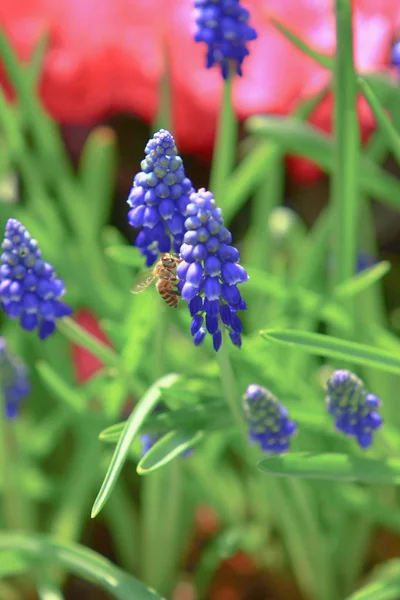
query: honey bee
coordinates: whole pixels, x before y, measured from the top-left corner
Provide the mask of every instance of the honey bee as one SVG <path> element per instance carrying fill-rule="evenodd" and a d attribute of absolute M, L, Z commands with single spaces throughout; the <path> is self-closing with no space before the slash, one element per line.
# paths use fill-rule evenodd
<path fill-rule="evenodd" d="M 176 268 L 181 261 L 179 257 L 169 253 L 164 253 L 156 264 L 150 276 L 147 277 L 132 289 L 132 293 L 139 293 L 143 291 L 156 280 L 156 288 L 162 298 L 170 307 L 177 308 L 178 304 L 178 297 L 181 293 L 175 288 L 179 280 L 176 274 Z"/>

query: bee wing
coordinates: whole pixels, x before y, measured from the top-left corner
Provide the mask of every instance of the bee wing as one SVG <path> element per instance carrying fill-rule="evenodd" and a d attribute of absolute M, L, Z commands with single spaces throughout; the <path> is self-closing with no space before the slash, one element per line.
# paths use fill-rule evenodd
<path fill-rule="evenodd" d="M 131 293 L 139 293 L 143 291 L 150 285 L 154 282 L 154 281 L 156 277 L 152 274 L 142 279 L 131 287 Z"/>

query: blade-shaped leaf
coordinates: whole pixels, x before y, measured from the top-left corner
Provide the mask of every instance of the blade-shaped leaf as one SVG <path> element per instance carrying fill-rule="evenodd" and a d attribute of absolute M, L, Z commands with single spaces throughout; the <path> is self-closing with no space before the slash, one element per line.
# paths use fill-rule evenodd
<path fill-rule="evenodd" d="M 162 392 L 161 388 L 171 386 L 178 380 L 179 376 L 175 374 L 168 374 L 160 379 L 151 386 L 143 398 L 138 402 L 127 421 L 120 437 L 108 470 L 98 495 L 93 506 L 92 513 L 92 519 L 99 513 L 106 502 L 115 485 L 120 472 L 126 460 L 131 446 L 137 433 L 145 419 L 152 411 L 161 398 Z"/>
<path fill-rule="evenodd" d="M 168 433 L 164 436 L 150 448 L 140 461 L 137 467 L 138 474 L 145 475 L 167 464 L 172 460 L 186 451 L 190 449 L 204 438 L 205 433 L 202 431 L 195 432 L 187 430 L 176 430 Z"/>
<path fill-rule="evenodd" d="M 261 137 L 265 137 L 280 144 L 282 150 L 289 153 L 298 154 L 311 160 L 330 174 L 333 169 L 333 142 L 329 136 L 320 132 L 315 128 L 298 120 L 276 117 L 253 116 L 246 121 L 246 129 L 250 132 Z M 386 173 L 363 153 L 360 157 L 359 185 L 362 191 L 386 202 L 394 207 L 400 207 L 400 184 L 395 177 Z"/>
<path fill-rule="evenodd" d="M 372 89 L 365 79 L 359 77 L 358 83 L 371 108 L 380 127 L 380 130 L 385 137 L 388 145 L 392 151 L 398 162 L 400 165 L 400 136 L 394 127 L 391 121 L 377 97 Z"/>
<path fill-rule="evenodd" d="M 263 459 L 257 463 L 258 469 L 270 475 L 284 477 L 296 477 L 314 479 L 323 479 L 349 481 L 358 481 L 367 483 L 400 484 L 400 458 L 376 459 L 340 454 L 297 452 L 279 456 L 273 456 Z"/>
<path fill-rule="evenodd" d="M 76 544 L 65 544 L 40 535 L 12 533 L 0 533 L 0 565 L 3 561 L 3 556 L 10 556 L 10 552 L 23 561 L 29 562 L 33 567 L 37 568 L 38 563 L 47 568 L 49 564 L 60 567 L 75 575 L 98 585 L 118 600 L 162 600 L 159 595 L 132 576 L 122 571 L 105 558 L 93 551 Z"/>
<path fill-rule="evenodd" d="M 392 266 L 389 261 L 383 261 L 379 263 L 344 281 L 335 288 L 334 292 L 335 298 L 350 298 L 368 289 L 387 274 Z"/>
<path fill-rule="evenodd" d="M 296 345 L 303 349 L 304 351 L 315 355 L 338 359 L 349 362 L 376 368 L 389 372 L 400 374 L 400 355 L 373 347 L 321 334 L 304 332 L 295 330 L 267 330 L 260 333 L 267 341 L 274 342 L 285 345 Z"/>

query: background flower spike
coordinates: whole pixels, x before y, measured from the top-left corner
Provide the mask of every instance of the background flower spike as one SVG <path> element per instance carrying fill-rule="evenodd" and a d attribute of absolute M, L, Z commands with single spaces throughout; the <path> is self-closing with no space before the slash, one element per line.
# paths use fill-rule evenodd
<path fill-rule="evenodd" d="M 263 451 L 279 454 L 286 452 L 289 448 L 290 440 L 295 434 L 297 430 L 296 423 L 289 419 L 288 411 L 268 389 L 256 384 L 251 384 L 247 388 L 243 398 L 243 407 L 249 427 L 249 439 L 253 442 L 258 443 Z"/>
<path fill-rule="evenodd" d="M 6 339 L 0 336 L 0 379 L 1 391 L 3 395 L 4 405 L 4 410 L 5 414 L 8 419 L 13 419 L 18 416 L 21 401 L 29 395 L 31 388 L 29 380 L 27 366 L 10 352 L 9 352 Z"/>
<path fill-rule="evenodd" d="M 63 280 L 58 278 L 51 264 L 42 260 L 41 253 L 37 241 L 33 239 L 28 231 L 18 220 L 12 218 L 7 221 L 2 249 L 0 272 L 0 298 L 3 309 L 10 319 L 19 319 L 21 327 L 27 331 L 38 330 L 39 336 L 42 340 L 54 333 L 56 319 L 72 314 L 72 307 L 59 301 L 66 291 Z"/>
<path fill-rule="evenodd" d="M 328 412 L 334 417 L 336 429 L 341 432 L 350 437 L 354 437 L 361 448 L 366 449 L 373 443 L 373 432 L 380 428 L 384 422 L 378 411 L 381 404 L 380 399 L 373 394 L 370 394 L 366 388 L 364 382 L 353 373 L 347 370 L 336 370 L 327 381 L 326 388 L 326 403 Z"/>
<path fill-rule="evenodd" d="M 257 38 L 256 30 L 248 24 L 250 17 L 249 11 L 241 5 L 240 0 L 195 0 L 197 30 L 194 37 L 196 42 L 205 42 L 207 46 L 206 61 L 206 67 L 210 68 L 216 64 L 220 66 L 223 78 L 227 79 L 230 73 L 230 64 L 238 75 L 242 76 L 242 65 L 245 58 L 249 53 L 247 42 Z"/>

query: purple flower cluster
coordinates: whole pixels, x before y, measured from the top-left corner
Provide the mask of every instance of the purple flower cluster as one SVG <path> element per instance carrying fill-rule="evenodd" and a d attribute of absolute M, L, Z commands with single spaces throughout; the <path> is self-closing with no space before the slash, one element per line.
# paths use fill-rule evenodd
<path fill-rule="evenodd" d="M 178 154 L 173 135 L 161 128 L 147 144 L 145 150 L 146 157 L 141 164 L 141 170 L 135 177 L 127 202 L 131 208 L 128 213 L 128 223 L 135 228 L 142 228 L 135 240 L 135 244 L 146 258 L 147 267 L 153 265 L 158 258 L 159 254 L 172 251 L 178 253 L 183 240 L 184 232 L 184 212 L 189 200 L 189 196 L 193 189 L 191 181 L 186 177 L 182 161 Z"/>
<path fill-rule="evenodd" d="M 336 429 L 342 432 L 346 435 L 356 439 L 361 448 L 365 449 L 371 446 L 373 439 L 373 432 L 380 428 L 383 422 L 378 410 L 381 404 L 380 399 L 375 395 L 368 392 L 362 380 L 350 371 L 344 370 L 336 370 L 327 381 L 326 390 L 326 401 L 328 412 L 334 417 Z"/>
<path fill-rule="evenodd" d="M 230 232 L 223 224 L 222 211 L 217 207 L 212 193 L 201 188 L 198 192 L 192 193 L 185 212 L 186 218 L 184 225 L 186 231 L 180 253 L 182 260 L 177 269 L 177 275 L 180 280 L 178 287 L 184 300 L 188 301 L 192 318 L 191 329 L 195 345 L 201 344 L 207 332 L 212 335 L 214 350 L 218 351 L 222 342 L 221 326 L 226 328 L 234 345 L 241 347 L 242 324 L 236 311 L 247 309 L 246 304 L 241 295 L 237 285 L 249 280 L 247 272 L 239 263 L 239 251 L 231 245 L 232 237 Z"/>
<path fill-rule="evenodd" d="M 4 311 L 10 319 L 19 319 L 21 327 L 29 331 L 38 329 L 40 339 L 44 339 L 55 332 L 55 320 L 72 314 L 72 310 L 67 304 L 61 303 L 60 299 L 66 291 L 63 281 L 57 277 L 52 265 L 42 260 L 37 241 L 33 239 L 25 227 L 17 219 L 9 219 L 6 225 L 5 236 L 2 246 L 0 273 L 0 298 Z"/>
<path fill-rule="evenodd" d="M 2 395 L 3 393 L 5 415 L 9 419 L 13 419 L 18 415 L 20 403 L 30 392 L 30 384 L 28 376 L 28 372 L 26 366 L 8 351 L 6 340 L 0 336 L 0 380 Z"/>
<path fill-rule="evenodd" d="M 400 77 L 400 39 L 393 44 L 391 52 L 391 63 L 395 68 L 396 66 L 399 75 Z"/>
<path fill-rule="evenodd" d="M 251 441 L 259 444 L 262 450 L 269 452 L 280 454 L 288 450 L 290 442 L 290 438 L 294 436 L 297 430 L 296 423 L 289 419 L 287 410 L 270 391 L 256 384 L 251 384 L 247 388 L 243 398 L 243 406 L 245 414 L 249 427 L 249 437 Z"/>
<path fill-rule="evenodd" d="M 227 80 L 230 70 L 230 62 L 234 65 L 237 75 L 242 76 L 242 64 L 245 58 L 249 53 L 246 43 L 257 38 L 256 30 L 248 24 L 250 16 L 249 11 L 240 4 L 240 0 L 195 0 L 194 4 L 196 11 L 196 24 L 198 28 L 194 36 L 195 42 L 205 42 L 207 46 L 206 65 L 209 69 L 215 64 L 220 65 L 223 78 Z"/>

